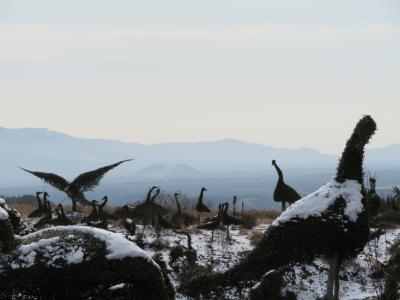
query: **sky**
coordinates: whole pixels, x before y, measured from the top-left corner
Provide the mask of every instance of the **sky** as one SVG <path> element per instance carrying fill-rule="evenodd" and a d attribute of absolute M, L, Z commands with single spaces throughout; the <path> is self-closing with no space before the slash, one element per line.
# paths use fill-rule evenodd
<path fill-rule="evenodd" d="M 307 0 L 112 0 L 72 0 L 66 1 L 44 0 L 0 0 L 0 127 L 43 127 L 80 137 L 115 139 L 130 142 L 152 143 L 213 140 L 231 138 L 285 148 L 311 147 L 326 153 L 336 153 L 341 150 L 355 123 L 363 114 L 370 114 L 376 119 L 379 129 L 370 146 L 377 147 L 400 142 L 400 2 L 396 0 Z"/>

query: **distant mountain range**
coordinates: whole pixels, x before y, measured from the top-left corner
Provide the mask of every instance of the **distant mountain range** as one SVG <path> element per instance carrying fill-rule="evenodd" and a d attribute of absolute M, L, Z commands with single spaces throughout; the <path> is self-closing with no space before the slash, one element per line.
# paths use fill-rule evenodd
<path fill-rule="evenodd" d="M 0 128 L 0 194 L 21 195 L 38 188 L 47 188 L 39 180 L 17 168 L 19 166 L 29 169 L 56 173 L 70 180 L 82 172 L 127 158 L 135 158 L 135 160 L 120 166 L 108 174 L 100 186 L 92 194 L 95 198 L 101 193 L 113 194 L 117 204 L 142 197 L 149 185 L 157 183 L 171 190 L 186 188 L 189 195 L 194 196 L 202 185 L 214 186 L 209 193 L 210 198 L 228 199 L 235 193 L 247 198 L 253 198 L 262 203 L 270 201 L 272 191 L 274 187 L 276 174 L 270 163 L 275 158 L 285 171 L 285 176 L 303 193 L 307 193 L 329 178 L 335 171 L 338 155 L 328 155 L 309 148 L 283 149 L 231 139 L 209 142 L 185 143 L 171 143 L 146 145 L 108 140 L 79 138 L 41 128 L 30 128 L 14 129 Z M 385 147 L 368 150 L 366 156 L 366 166 L 372 171 L 378 171 L 381 184 L 389 186 L 400 182 L 400 145 L 392 145 Z M 63 194 L 54 193 L 62 200 Z"/>

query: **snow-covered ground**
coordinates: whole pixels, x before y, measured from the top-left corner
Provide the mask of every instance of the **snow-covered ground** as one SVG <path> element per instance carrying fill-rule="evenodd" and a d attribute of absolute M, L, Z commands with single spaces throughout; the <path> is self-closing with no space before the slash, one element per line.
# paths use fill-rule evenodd
<path fill-rule="evenodd" d="M 400 229 L 388 229 L 385 234 L 381 235 L 377 241 L 371 241 L 355 259 L 344 263 L 340 276 L 341 281 L 340 292 L 342 300 L 366 300 L 376 299 L 376 293 L 383 292 L 383 278 L 374 280 L 371 275 L 377 267 L 387 262 L 390 258 L 389 249 L 400 236 Z M 214 240 L 211 244 L 211 233 L 207 231 L 195 231 L 192 235 L 192 246 L 197 252 L 198 257 L 197 264 L 204 266 L 212 266 L 213 271 L 225 271 L 237 263 L 249 251 L 253 248 L 249 239 L 250 235 L 256 231 L 264 232 L 268 225 L 263 224 L 251 230 L 230 230 L 232 241 L 227 243 L 225 232 L 219 231 L 215 232 Z M 297 294 L 299 300 L 311 300 L 324 296 L 328 273 L 328 263 L 322 259 L 316 259 L 312 265 L 298 265 L 294 267 L 293 274 L 289 274 L 287 279 L 289 283 L 286 289 Z M 170 247 L 180 244 L 186 246 L 186 237 L 170 231 L 162 232 L 161 240 Z M 156 236 L 150 229 L 146 235 L 145 240 L 150 244 L 156 240 Z M 169 260 L 169 248 L 160 250 L 165 259 Z M 187 297 L 178 294 L 176 299 L 188 299 Z M 158 251 L 146 248 L 145 250 L 153 254 Z M 120 231 L 120 227 L 115 227 L 111 230 Z M 173 280 L 178 277 L 171 275 Z M 173 282 L 178 285 L 178 281 Z"/>
<path fill-rule="evenodd" d="M 381 264 L 385 264 L 390 258 L 389 249 L 396 239 L 400 239 L 400 229 L 389 229 L 375 241 L 371 241 L 355 259 L 344 263 L 340 274 L 341 284 L 340 288 L 341 300 L 369 300 L 376 299 L 376 293 L 382 292 L 384 283 L 382 278 L 373 280 L 371 275 Z M 239 229 L 230 229 L 231 241 L 227 243 L 225 231 L 215 231 L 214 242 L 211 242 L 211 232 L 204 230 L 191 230 L 192 246 L 197 252 L 197 264 L 207 267 L 215 271 L 225 271 L 234 265 L 254 247 L 251 243 L 249 237 L 255 233 L 263 233 L 269 225 L 262 224 L 251 230 Z M 291 291 L 298 295 L 298 300 L 307 300 L 316 299 L 323 296 L 325 291 L 328 272 L 327 263 L 322 259 L 316 259 L 311 265 L 295 265 L 292 274 L 285 274 L 288 284 L 285 290 Z M 163 231 L 159 240 L 157 238 L 153 229 L 149 228 L 145 233 L 144 239 L 145 249 L 149 256 L 153 256 L 158 251 L 168 263 L 170 249 L 177 245 L 187 246 L 187 239 L 185 235 L 178 234 L 168 230 Z M 122 226 L 116 224 L 109 227 L 110 230 L 125 237 L 126 232 Z M 170 268 L 173 283 L 179 287 L 179 277 Z M 163 245 L 160 250 L 156 250 L 153 246 L 157 242 Z M 177 294 L 177 300 L 190 299 L 183 295 Z M 141 232 L 142 227 L 138 225 L 137 232 Z M 236 299 L 232 295 L 230 299 Z"/>

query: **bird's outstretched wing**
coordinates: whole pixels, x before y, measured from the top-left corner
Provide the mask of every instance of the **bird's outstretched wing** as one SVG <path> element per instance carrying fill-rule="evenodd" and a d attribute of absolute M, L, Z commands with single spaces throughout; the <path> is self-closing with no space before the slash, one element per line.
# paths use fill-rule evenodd
<path fill-rule="evenodd" d="M 116 163 L 114 164 L 102 167 L 95 170 L 83 173 L 76 177 L 71 184 L 71 187 L 78 189 L 83 192 L 91 190 L 98 185 L 100 181 L 107 172 L 125 162 L 130 161 L 133 159 L 128 159 Z"/>
<path fill-rule="evenodd" d="M 51 173 L 50 173 L 31 171 L 20 167 L 20 169 L 29 173 L 30 173 L 56 188 L 63 191 L 68 187 L 69 183 L 62 177 L 58 175 Z"/>

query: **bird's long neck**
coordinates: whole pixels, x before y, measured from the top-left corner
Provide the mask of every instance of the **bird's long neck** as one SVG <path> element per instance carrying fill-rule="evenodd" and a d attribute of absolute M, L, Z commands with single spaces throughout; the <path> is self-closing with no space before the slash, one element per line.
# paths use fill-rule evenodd
<path fill-rule="evenodd" d="M 227 212 L 229 205 L 228 203 L 225 203 L 223 207 L 223 216 L 227 216 Z"/>
<path fill-rule="evenodd" d="M 177 207 L 178 212 L 181 213 L 182 211 L 181 206 L 178 199 L 178 196 L 175 196 L 175 199 Z"/>
<path fill-rule="evenodd" d="M 277 164 L 275 163 L 274 162 L 274 166 L 278 174 L 279 180 L 282 181 L 283 181 L 283 174 L 281 170 Z"/>
<path fill-rule="evenodd" d="M 42 202 L 40 198 L 40 196 L 38 193 L 36 196 L 38 204 L 39 211 L 40 210 L 42 210 Z"/>
<path fill-rule="evenodd" d="M 157 190 L 155 194 L 154 194 L 152 198 L 151 196 L 151 202 L 154 202 L 155 198 L 160 194 L 160 190 Z"/>
<path fill-rule="evenodd" d="M 204 191 L 203 189 L 202 189 L 199 196 L 198 203 L 201 204 L 203 203 Z"/>
<path fill-rule="evenodd" d="M 347 142 L 339 163 L 337 170 L 336 178 L 335 179 L 339 182 L 343 182 L 346 180 L 355 180 L 362 184 L 363 182 L 363 172 L 362 167 L 364 156 L 365 146 L 369 141 L 371 137 L 374 133 L 376 129 L 376 125 L 373 119 L 369 116 L 365 116 L 358 122 L 351 136 Z"/>
<path fill-rule="evenodd" d="M 146 201 L 147 202 L 151 200 L 152 199 L 151 196 L 152 193 L 155 188 L 156 187 L 152 187 L 148 192 L 147 194 Z"/>
<path fill-rule="evenodd" d="M 104 206 L 105 206 L 108 200 L 108 197 L 105 197 L 103 203 L 100 205 L 102 209 Z"/>

